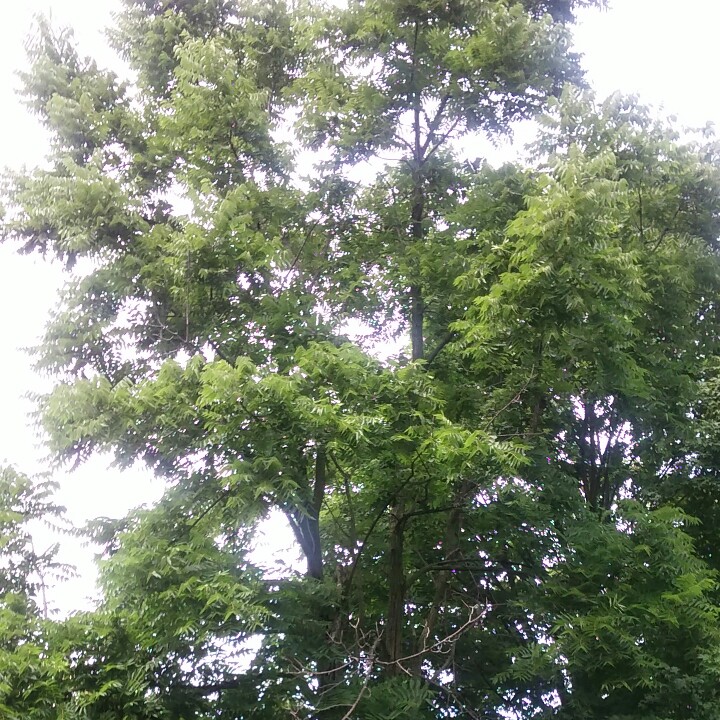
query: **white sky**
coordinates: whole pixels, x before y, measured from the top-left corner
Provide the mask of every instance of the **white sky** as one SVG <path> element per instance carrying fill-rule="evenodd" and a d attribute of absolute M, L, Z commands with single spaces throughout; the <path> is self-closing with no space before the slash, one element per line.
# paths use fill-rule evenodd
<path fill-rule="evenodd" d="M 710 121 L 720 121 L 720 93 L 715 82 L 720 64 L 720 45 L 717 35 L 720 24 L 720 1 L 708 0 L 611 0 L 611 10 L 584 12 L 575 33 L 577 49 L 584 53 L 588 78 L 600 97 L 617 90 L 639 94 L 642 100 L 676 115 L 683 124 L 698 126 Z M 8 247 L 0 247 L 0 335 L 4 343 L 0 373 L 0 396 L 4 400 L 0 420 L 0 463 L 6 461 L 29 473 L 44 471 L 43 453 L 29 416 L 33 406 L 25 394 L 48 389 L 49 381 L 34 374 L 28 358 L 20 349 L 36 343 L 62 280 L 58 271 L 37 259 L 15 256 Z M 46 150 L 46 139 L 35 121 L 29 117 L 13 92 L 18 84 L 13 72 L 25 64 L 24 44 L 35 14 L 49 11 L 55 26 L 72 26 L 83 53 L 95 56 L 104 65 L 113 59 L 100 30 L 111 22 L 111 13 L 120 4 L 112 0 L 27 0 L 23 3 L 4 3 L 0 13 L 0 167 L 34 166 L 41 163 Z M 120 516 L 135 505 L 157 499 L 162 488 L 144 473 L 109 471 L 107 459 L 99 458 L 72 474 L 60 473 L 54 477 L 62 484 L 58 499 L 68 507 L 69 516 L 76 524 L 99 515 Z M 55 592 L 54 603 L 65 611 L 86 606 L 85 598 L 92 590 L 91 550 L 63 540 L 63 558 L 77 565 L 82 578 Z"/>

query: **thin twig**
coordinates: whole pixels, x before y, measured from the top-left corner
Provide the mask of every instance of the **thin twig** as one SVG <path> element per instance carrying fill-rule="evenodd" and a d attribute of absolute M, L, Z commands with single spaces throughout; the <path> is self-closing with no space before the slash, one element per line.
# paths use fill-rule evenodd
<path fill-rule="evenodd" d="M 358 566 L 360 558 L 368 541 L 376 526 L 384 514 L 391 502 L 390 498 L 389 500 L 385 501 L 380 510 L 372 522 L 364 536 L 360 546 L 355 554 L 346 583 L 346 592 L 352 587 L 352 582 Z"/>
<path fill-rule="evenodd" d="M 308 230 L 304 239 L 291 265 L 285 272 L 286 273 L 280 288 L 279 292 L 283 292 L 285 290 L 290 278 L 290 275 L 295 268 L 305 248 L 321 220 L 317 219 Z"/>
<path fill-rule="evenodd" d="M 475 608 L 472 607 L 469 619 L 461 626 L 445 637 L 438 640 L 428 647 L 410 655 L 398 659 L 393 661 L 377 661 L 383 665 L 393 665 L 402 663 L 422 656 L 458 639 L 466 630 L 475 625 L 484 618 L 484 612 L 473 618 L 473 612 Z M 482 610 L 487 611 L 487 603 Z"/>
<path fill-rule="evenodd" d="M 380 641 L 381 636 L 379 633 L 368 655 L 366 662 L 367 663 L 364 680 L 360 690 L 355 700 L 348 711 L 343 717 L 342 720 L 350 720 L 353 713 L 359 704 L 367 689 L 371 678 L 374 660 L 374 656 L 378 645 Z"/>
<path fill-rule="evenodd" d="M 428 123 L 428 133 L 423 148 L 423 153 L 427 152 L 427 151 L 430 146 L 432 139 L 436 137 L 436 133 L 442 121 L 442 116 L 447 105 L 447 104 L 451 98 L 450 92 L 447 92 L 441 100 L 437 111 L 432 121 Z"/>
<path fill-rule="evenodd" d="M 512 399 L 509 401 L 494 414 L 488 421 L 483 429 L 483 432 L 487 432 L 497 418 L 508 408 L 512 405 L 520 401 L 523 394 L 527 389 L 530 383 L 534 378 L 534 364 L 530 369 L 528 377 L 524 384 Z"/>

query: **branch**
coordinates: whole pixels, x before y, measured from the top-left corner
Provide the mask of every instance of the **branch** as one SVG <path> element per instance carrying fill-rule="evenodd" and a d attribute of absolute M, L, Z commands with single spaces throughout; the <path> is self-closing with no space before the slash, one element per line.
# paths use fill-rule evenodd
<path fill-rule="evenodd" d="M 355 555 L 345 584 L 346 586 L 346 595 L 352 585 L 352 582 L 358 566 L 361 555 L 370 536 L 387 509 L 391 502 L 391 498 L 384 502 L 384 503 L 365 534 L 363 538 L 362 542 Z"/>
<path fill-rule="evenodd" d="M 333 454 L 329 453 L 328 455 L 331 461 L 342 477 L 344 482 L 344 487 L 348 508 L 351 530 L 351 538 L 353 543 L 355 544 L 357 540 L 357 531 L 356 518 L 352 501 L 350 482 L 350 475 L 342 468 Z"/>
<path fill-rule="evenodd" d="M 410 511 L 404 514 L 404 518 L 407 519 L 414 517 L 427 515 L 440 513 L 448 511 L 461 509 L 466 506 L 455 504 L 440 507 L 438 508 L 427 508 Z"/>
<path fill-rule="evenodd" d="M 360 690 L 355 700 L 348 711 L 343 717 L 342 720 L 349 720 L 360 702 L 367 689 L 372 673 L 375 653 L 380 640 L 381 636 L 379 633 L 368 655 L 365 676 Z"/>
<path fill-rule="evenodd" d="M 465 704 L 452 689 L 436 680 L 433 678 L 426 677 L 425 680 L 431 685 L 437 688 L 441 692 L 448 696 L 470 720 L 483 720 L 483 718 L 472 709 Z"/>
<path fill-rule="evenodd" d="M 279 292 L 283 292 L 286 288 L 287 283 L 289 282 L 290 274 L 295 268 L 306 246 L 320 222 L 321 220 L 317 219 L 309 229 L 292 263 L 286 272 L 286 275 L 280 288 Z"/>
<path fill-rule="evenodd" d="M 356 538 L 352 532 L 348 532 L 341 522 L 341 518 L 337 515 L 335 513 L 327 500 L 323 500 L 323 504 L 334 524 L 340 533 L 347 538 L 351 546 L 354 546 Z"/>
<path fill-rule="evenodd" d="M 427 358 L 425 364 L 426 368 L 430 366 L 444 348 L 451 342 L 455 339 L 456 335 L 455 331 L 448 331 L 445 336 L 443 336 L 437 345 Z"/>
<path fill-rule="evenodd" d="M 425 154 L 430 146 L 431 140 L 437 135 L 435 135 L 442 121 L 442 116 L 451 96 L 449 92 L 442 97 L 438 109 L 433 119 L 428 126 L 428 134 L 422 150 Z M 445 134 L 441 142 L 448 138 Z M 452 127 L 454 128 L 457 123 Z"/>
<path fill-rule="evenodd" d="M 294 514 L 295 509 L 286 507 L 282 508 L 295 537 L 303 552 L 307 560 L 312 549 L 306 537 L 301 524 L 295 517 Z"/>
<path fill-rule="evenodd" d="M 652 248 L 651 252 L 656 252 L 670 230 L 670 225 L 667 225 L 663 230 L 659 238 L 655 244 Z M 676 219 L 682 207 L 682 202 L 680 202 L 677 208 L 672 217 L 671 222 Z"/>
<path fill-rule="evenodd" d="M 400 145 L 403 146 L 412 153 L 414 153 L 414 148 L 412 144 L 400 135 L 397 133 L 393 133 L 393 140 Z M 407 160 L 406 163 L 407 165 Z"/>
<path fill-rule="evenodd" d="M 508 408 L 515 403 L 519 402 L 523 394 L 527 389 L 529 385 L 534 378 L 535 367 L 533 365 L 530 370 L 528 377 L 524 384 L 511 400 L 509 401 L 503 406 L 488 420 L 483 429 L 483 432 L 488 432 L 495 420 Z M 543 434 L 541 433 L 531 433 L 534 434 Z"/>
<path fill-rule="evenodd" d="M 451 125 L 449 129 L 445 132 L 438 136 L 438 140 L 429 150 L 425 156 L 426 159 L 431 157 L 444 143 L 450 136 L 461 122 L 461 118 L 459 116 Z"/>
<path fill-rule="evenodd" d="M 483 619 L 488 608 L 487 603 L 482 612 L 475 616 L 473 616 L 476 606 L 471 608 L 469 619 L 461 626 L 445 637 L 438 640 L 428 647 L 417 652 L 390 662 L 382 661 L 377 661 L 382 665 L 395 665 L 420 657 L 441 647 L 455 641 L 470 628 L 476 625 L 479 621 Z M 412 674 L 407 669 L 403 668 L 408 674 Z"/>
<path fill-rule="evenodd" d="M 222 493 L 204 510 L 200 513 L 194 521 L 190 524 L 189 529 L 191 530 L 195 528 L 198 524 L 203 519 L 222 502 L 228 498 L 234 488 L 231 484 L 230 486 L 224 489 Z"/>
<path fill-rule="evenodd" d="M 313 509 L 315 513 L 315 517 L 319 519 L 320 512 L 325 494 L 326 484 L 326 457 L 324 448 L 319 445 L 316 452 L 315 475 L 315 480 L 313 488 Z"/>
<path fill-rule="evenodd" d="M 241 687 L 249 682 L 263 677 L 263 673 L 261 669 L 260 671 L 251 672 L 215 682 L 199 685 L 176 685 L 168 687 L 168 692 L 176 691 L 206 695 L 220 692 L 224 690 L 233 690 Z M 280 672 L 274 672 L 267 678 L 296 679 L 297 675 L 293 673 L 278 671 Z"/>

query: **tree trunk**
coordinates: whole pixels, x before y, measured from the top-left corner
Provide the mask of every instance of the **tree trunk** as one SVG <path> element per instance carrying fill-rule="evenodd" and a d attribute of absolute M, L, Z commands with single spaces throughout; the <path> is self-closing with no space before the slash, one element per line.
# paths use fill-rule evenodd
<path fill-rule="evenodd" d="M 388 581 L 389 587 L 388 610 L 385 644 L 388 660 L 391 664 L 389 668 L 389 674 L 394 675 L 401 673 L 401 668 L 395 664 L 402 656 L 402 635 L 404 620 L 404 613 L 406 582 L 404 564 L 404 534 L 406 519 L 404 515 L 404 502 L 399 502 L 394 506 L 391 517 L 389 544 Z"/>
<path fill-rule="evenodd" d="M 323 578 L 324 571 L 320 533 L 320 513 L 325 494 L 327 469 L 325 451 L 323 447 L 318 447 L 316 452 L 314 478 L 312 490 L 312 499 L 307 508 L 294 508 L 286 511 L 286 516 L 306 559 L 307 565 L 307 576 L 319 580 Z"/>

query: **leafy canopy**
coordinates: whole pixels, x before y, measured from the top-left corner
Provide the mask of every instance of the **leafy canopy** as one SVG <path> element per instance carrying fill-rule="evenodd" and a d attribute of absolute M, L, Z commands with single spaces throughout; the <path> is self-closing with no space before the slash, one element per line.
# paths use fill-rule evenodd
<path fill-rule="evenodd" d="M 613 97 L 601 104 L 583 90 L 579 58 L 570 51 L 570 25 L 581 1 L 354 0 L 341 4 L 192 0 L 126 0 L 111 40 L 133 69 L 128 83 L 79 55 L 69 35 L 41 25 L 25 77 L 25 99 L 53 136 L 50 166 L 6 177 L 4 237 L 25 252 L 41 252 L 65 264 L 70 276 L 36 359 L 59 383 L 39 404 L 51 450 L 59 460 L 81 462 L 96 450 L 111 450 L 122 467 L 141 460 L 169 483 L 161 503 L 119 521 L 98 520 L 89 529 L 104 548 L 101 608 L 53 627 L 52 647 L 71 659 L 54 676 L 67 717 L 372 719 L 507 718 L 717 719 L 718 701 L 718 336 L 720 173 L 717 144 L 709 132 L 681 135 L 632 99 Z M 252 550 L 258 526 L 283 514 L 307 566 L 277 578 L 262 571 Z M 534 165 L 493 168 L 474 157 L 475 147 L 542 113 Z M 391 341 L 406 346 L 396 355 L 379 351 Z"/>

